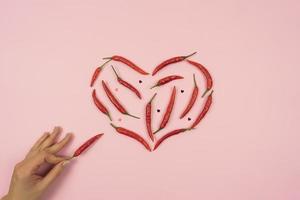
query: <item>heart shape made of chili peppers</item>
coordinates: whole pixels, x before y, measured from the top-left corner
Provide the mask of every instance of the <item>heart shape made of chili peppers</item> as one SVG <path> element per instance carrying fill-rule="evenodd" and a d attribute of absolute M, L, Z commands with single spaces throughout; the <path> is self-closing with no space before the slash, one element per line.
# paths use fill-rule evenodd
<path fill-rule="evenodd" d="M 112 120 L 111 114 L 107 106 L 101 100 L 94 87 L 96 82 L 99 78 L 107 64 L 113 61 L 117 63 L 121 63 L 130 68 L 135 72 L 144 76 L 151 76 L 150 74 L 126 58 L 121 56 L 115 56 L 104 58 L 108 60 L 99 67 L 97 67 L 93 74 L 90 85 L 93 89 L 92 95 L 93 101 L 99 111 L 106 115 L 110 121 L 111 126 L 115 129 L 117 133 L 133 138 L 144 146 L 148 151 L 156 150 L 162 142 L 171 137 L 187 131 L 195 129 L 196 127 L 206 115 L 212 105 L 213 93 L 212 87 L 213 85 L 212 76 L 204 66 L 197 62 L 190 60 L 190 57 L 196 53 L 185 56 L 179 56 L 173 57 L 164 61 L 157 66 L 155 68 L 152 73 L 153 78 L 161 71 L 177 63 L 185 62 L 196 69 L 202 74 L 205 80 L 206 88 L 203 94 L 199 98 L 199 87 L 197 83 L 195 74 L 193 74 L 193 89 L 188 101 L 178 119 L 182 119 L 196 106 L 196 101 L 200 98 L 205 98 L 204 105 L 191 125 L 184 128 L 179 128 L 169 131 L 156 140 L 155 134 L 164 130 L 168 124 L 174 108 L 177 90 L 175 86 L 172 87 L 172 91 L 170 95 L 168 103 L 158 129 L 153 132 L 152 123 L 153 102 L 157 94 L 157 91 L 154 93 L 144 106 L 145 108 L 145 122 L 147 133 L 149 139 L 146 139 L 138 133 L 127 128 L 117 126 Z M 121 114 L 135 118 L 137 120 L 141 120 L 140 118 L 129 113 L 124 106 L 124 102 L 121 102 L 116 96 L 110 87 L 107 81 L 102 80 L 101 83 L 103 91 L 101 94 L 105 95 L 109 101 Z M 137 88 L 118 74 L 115 67 L 111 66 L 112 71 L 118 83 L 127 89 L 139 99 L 142 99 L 142 94 Z M 160 79 L 149 89 L 158 88 L 164 85 L 168 85 L 172 82 L 180 79 L 184 79 L 184 77 L 179 75 L 169 75 Z M 155 145 L 152 149 L 150 142 L 151 142 Z"/>

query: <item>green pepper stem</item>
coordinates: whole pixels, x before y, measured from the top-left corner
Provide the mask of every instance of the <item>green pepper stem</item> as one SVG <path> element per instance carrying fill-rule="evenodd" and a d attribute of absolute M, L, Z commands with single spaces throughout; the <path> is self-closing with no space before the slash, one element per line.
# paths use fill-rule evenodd
<path fill-rule="evenodd" d="M 195 76 L 195 74 L 193 74 L 194 86 L 197 87 L 198 87 L 197 84 Z"/>
<path fill-rule="evenodd" d="M 116 126 L 112 123 L 110 123 L 111 126 L 116 129 L 117 128 L 119 127 Z"/>
<path fill-rule="evenodd" d="M 120 78 L 115 69 L 112 64 L 111 66 L 115 74 L 118 79 Z"/>
<path fill-rule="evenodd" d="M 161 130 L 163 129 L 161 128 L 160 128 L 154 132 L 152 133 L 155 134 Z"/>
<path fill-rule="evenodd" d="M 151 103 L 153 99 L 154 99 L 157 94 L 158 93 L 155 93 L 150 100 L 149 103 Z"/>
<path fill-rule="evenodd" d="M 196 54 L 198 52 L 194 52 L 188 55 L 184 56 L 183 55 L 184 59 L 186 59 Z"/>
<path fill-rule="evenodd" d="M 124 114 L 134 118 L 139 119 L 141 119 L 139 117 L 132 115 L 128 113 L 126 113 Z"/>
<path fill-rule="evenodd" d="M 201 97 L 203 98 L 209 90 L 210 89 L 206 89 L 204 93 L 203 93 Z"/>
<path fill-rule="evenodd" d="M 100 66 L 97 68 L 101 69 L 104 68 L 104 67 L 107 63 L 111 61 L 112 60 L 109 60 L 105 62 Z"/>
<path fill-rule="evenodd" d="M 112 119 L 109 113 L 106 114 L 110 120 L 111 122 L 112 120 Z"/>
<path fill-rule="evenodd" d="M 149 89 L 152 89 L 158 86 L 157 84 L 153 86 Z"/>

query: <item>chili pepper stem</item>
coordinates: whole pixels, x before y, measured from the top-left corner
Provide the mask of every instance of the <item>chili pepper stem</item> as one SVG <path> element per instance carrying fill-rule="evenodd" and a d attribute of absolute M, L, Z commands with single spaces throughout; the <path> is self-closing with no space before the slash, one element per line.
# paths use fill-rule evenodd
<path fill-rule="evenodd" d="M 152 133 L 155 134 L 161 130 L 163 129 L 161 128 L 160 128 L 154 132 Z"/>
<path fill-rule="evenodd" d="M 201 97 L 203 98 L 207 93 L 208 91 L 209 93 L 209 89 L 206 89 L 204 93 L 203 93 Z"/>
<path fill-rule="evenodd" d="M 197 87 L 198 87 L 197 84 L 195 76 L 195 74 L 193 74 L 194 86 Z"/>
<path fill-rule="evenodd" d="M 156 97 L 157 93 L 155 93 L 150 100 L 149 103 L 151 103 L 155 97 Z"/>
<path fill-rule="evenodd" d="M 152 89 L 158 86 L 159 85 L 155 85 L 150 88 L 151 89 Z"/>
<path fill-rule="evenodd" d="M 184 59 L 186 59 L 196 54 L 198 52 L 194 52 L 188 55 L 184 56 Z"/>
<path fill-rule="evenodd" d="M 124 114 L 134 118 L 139 119 L 141 119 L 139 117 L 132 115 L 128 113 L 126 113 Z"/>
<path fill-rule="evenodd" d="M 202 96 L 202 99 L 206 94 L 206 93 L 210 91 L 209 89 L 206 89 L 206 90 Z M 214 90 L 211 90 L 211 93 L 210 92 L 209 96 L 213 94 Z"/>
<path fill-rule="evenodd" d="M 105 68 L 104 67 L 107 63 L 111 61 L 111 60 L 112 59 L 108 60 L 105 62 L 100 66 L 97 68 L 103 69 L 101 68 Z"/>
<path fill-rule="evenodd" d="M 109 124 L 114 128 L 116 129 L 119 128 L 112 123 Z"/>
<path fill-rule="evenodd" d="M 118 79 L 120 78 L 113 66 L 112 64 L 111 66 L 115 74 Z"/>
<path fill-rule="evenodd" d="M 112 119 L 109 113 L 106 114 L 110 120 L 111 122 L 112 120 Z"/>
<path fill-rule="evenodd" d="M 106 59 L 112 60 L 112 57 L 105 57 L 101 59 L 106 60 L 108 60 Z"/>
<path fill-rule="evenodd" d="M 181 132 L 185 132 L 193 129 L 195 128 L 185 128 L 184 131 Z"/>

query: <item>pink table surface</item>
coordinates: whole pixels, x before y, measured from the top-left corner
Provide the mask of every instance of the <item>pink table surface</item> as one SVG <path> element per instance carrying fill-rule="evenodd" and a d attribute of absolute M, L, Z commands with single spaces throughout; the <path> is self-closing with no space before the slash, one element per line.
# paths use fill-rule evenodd
<path fill-rule="evenodd" d="M 15 163 L 21 160 L 32 144 L 42 132 L 49 130 L 56 125 L 62 126 L 65 132 L 72 132 L 76 135 L 73 141 L 64 152 L 69 155 L 81 142 L 97 132 L 105 132 L 104 136 L 91 151 L 75 161 L 49 190 L 46 199 L 128 199 L 161 200 L 165 199 L 246 200 L 293 200 L 300 199 L 300 147 L 299 142 L 300 94 L 299 83 L 300 63 L 299 59 L 300 45 L 300 2 L 295 0 L 279 1 L 264 0 L 244 1 L 239 0 L 219 1 L 199 1 L 195 0 L 179 1 L 140 1 L 136 0 L 118 1 L 27 1 L 1 0 L 0 5 L 0 87 L 1 91 L 0 110 L 0 194 L 5 194 L 8 188 L 9 180 Z M 197 130 L 170 140 L 153 153 L 146 152 L 139 144 L 127 138 L 117 135 L 110 126 L 106 117 L 98 113 L 90 99 L 91 90 L 88 86 L 90 76 L 96 66 L 102 62 L 101 58 L 115 54 L 121 54 L 131 58 L 149 71 L 162 60 L 174 55 L 185 55 L 193 51 L 199 52 L 192 58 L 206 65 L 214 76 L 215 84 L 214 103 L 211 111 Z M 139 77 L 123 72 L 131 81 L 137 81 Z M 133 101 L 128 100 L 131 107 L 135 107 Z M 160 102 L 165 102 L 168 95 L 164 96 Z M 132 120 L 131 127 L 136 124 Z M 187 69 L 184 73 L 192 72 Z"/>

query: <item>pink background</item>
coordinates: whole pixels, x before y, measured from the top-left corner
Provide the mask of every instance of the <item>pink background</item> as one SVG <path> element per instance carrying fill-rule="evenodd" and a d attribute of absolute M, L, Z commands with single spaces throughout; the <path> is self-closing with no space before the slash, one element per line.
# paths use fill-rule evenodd
<path fill-rule="evenodd" d="M 254 200 L 300 200 L 300 173 L 299 142 L 300 94 L 299 83 L 300 21 L 300 2 L 295 0 L 279 1 L 237 1 L 199 1 L 195 0 L 179 1 L 140 1 L 136 0 L 118 1 L 27 1 L 1 0 L 0 5 L 0 87 L 1 91 L 0 110 L 0 194 L 6 194 L 13 165 L 22 159 L 30 146 L 43 131 L 50 130 L 55 125 L 60 125 L 68 132 L 73 132 L 76 136 L 64 153 L 70 154 L 83 140 L 100 131 L 106 134 L 92 150 L 70 165 L 66 171 L 49 191 L 46 199 L 141 199 L 148 200 L 157 199 Z M 153 153 L 146 152 L 140 145 L 125 137 L 117 135 L 109 125 L 107 118 L 96 110 L 90 99 L 91 90 L 88 86 L 90 76 L 96 66 L 102 62 L 101 57 L 120 54 L 131 58 L 149 71 L 162 60 L 174 55 L 184 55 L 198 50 L 193 59 L 207 65 L 215 80 L 215 100 L 212 110 L 196 131 L 169 140 Z M 128 97 L 127 103 L 134 114 L 141 113 L 143 107 L 138 106 Z M 133 83 L 139 78 L 120 67 L 119 72 Z M 182 84 L 188 95 L 191 82 L 187 81 Z M 163 95 L 156 106 L 164 105 L 166 99 Z M 127 118 L 124 122 L 136 128 L 134 122 Z M 143 86 L 149 86 L 152 80 L 145 80 Z M 193 71 L 183 71 L 188 75 Z"/>

